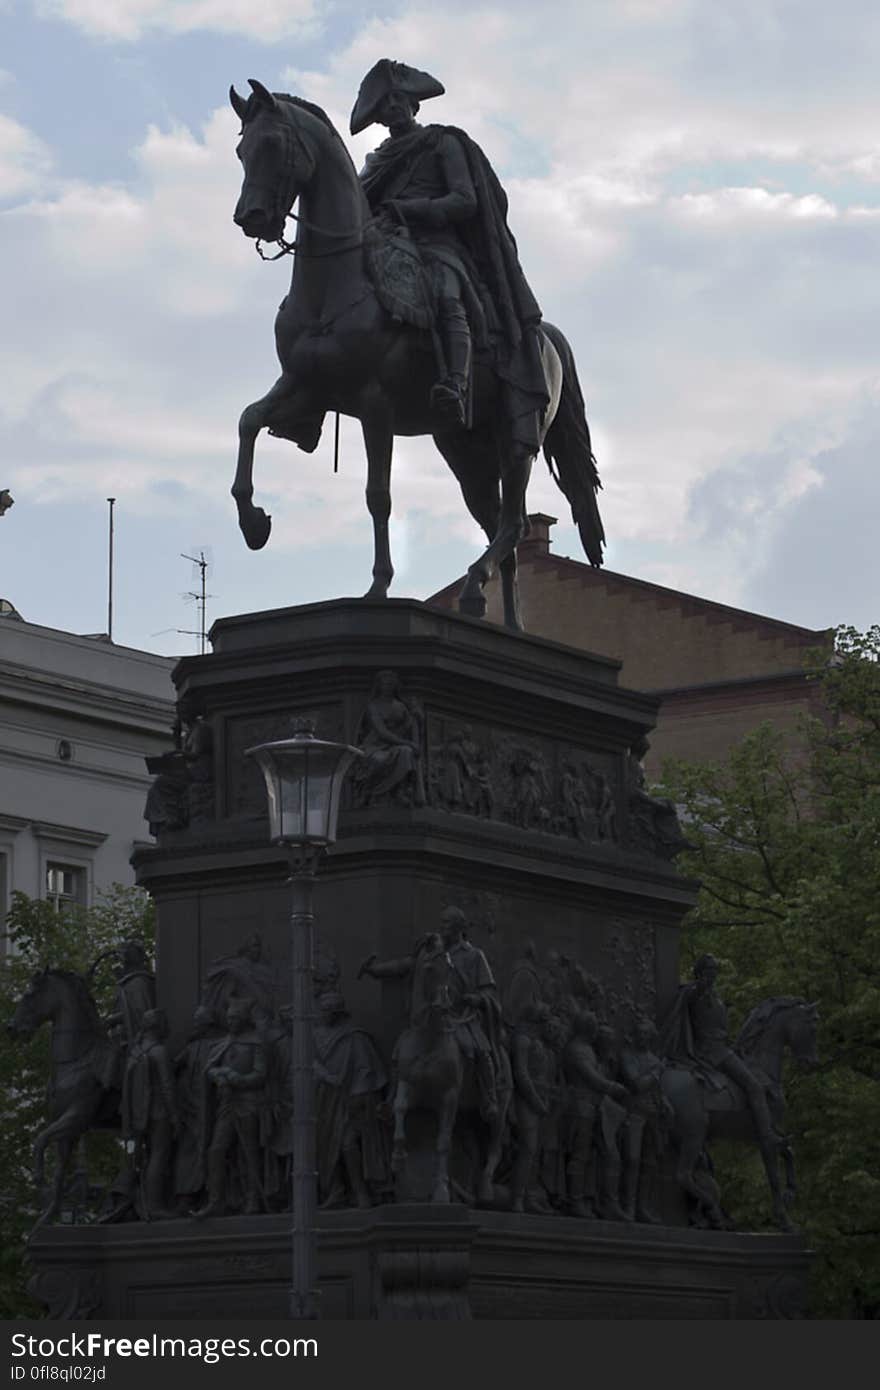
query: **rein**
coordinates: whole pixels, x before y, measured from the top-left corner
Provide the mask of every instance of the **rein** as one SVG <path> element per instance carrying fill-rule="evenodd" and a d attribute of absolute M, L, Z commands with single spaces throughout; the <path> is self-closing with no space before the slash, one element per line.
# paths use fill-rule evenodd
<path fill-rule="evenodd" d="M 354 249 L 363 244 L 363 230 L 370 223 L 364 223 L 361 228 L 343 231 L 338 231 L 321 227 L 290 211 L 287 216 L 309 231 L 331 238 L 353 239 L 351 245 L 338 247 L 323 251 L 307 251 L 293 243 L 286 241 L 282 235 L 271 244 L 278 245 L 281 249 L 274 255 L 266 255 L 262 249 L 262 237 L 256 240 L 256 250 L 261 259 L 267 262 L 274 262 L 286 255 L 298 255 L 313 258 L 324 258 L 340 254 L 348 250 Z"/>

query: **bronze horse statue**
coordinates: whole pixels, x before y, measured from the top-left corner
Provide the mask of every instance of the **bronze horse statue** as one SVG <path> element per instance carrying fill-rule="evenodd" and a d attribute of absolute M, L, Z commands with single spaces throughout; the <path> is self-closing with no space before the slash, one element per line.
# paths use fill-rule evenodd
<path fill-rule="evenodd" d="M 443 1204 L 450 1201 L 449 1160 L 456 1120 L 462 1121 L 464 1149 L 474 1172 L 474 1195 L 480 1204 L 491 1205 L 494 1198 L 493 1178 L 500 1162 L 512 1089 L 512 1076 L 505 1057 L 495 1077 L 496 1109 L 490 1117 L 479 1114 L 479 1091 L 474 1062 L 464 1056 L 455 1033 L 467 1020 L 455 1007 L 450 986 L 453 968 L 444 950 L 428 960 L 416 963 L 412 984 L 412 1012 L 410 1025 L 401 1033 L 394 1051 L 394 1070 L 392 1171 L 401 1175 L 407 1162 L 406 1120 L 409 1113 L 418 1109 L 433 1113 L 436 1125 L 430 1201 Z"/>
<path fill-rule="evenodd" d="M 245 173 L 234 219 L 245 235 L 295 253 L 290 290 L 280 306 L 275 323 L 276 348 L 283 372 L 266 395 L 245 408 L 240 418 L 238 465 L 233 487 L 241 530 L 252 550 L 266 545 L 272 519 L 252 502 L 254 446 L 261 429 L 293 441 L 310 453 L 317 445 L 325 412 L 335 411 L 361 420 L 367 458 L 366 500 L 374 526 L 373 582 L 366 597 L 385 598 L 393 575 L 389 543 L 390 477 L 394 435 L 430 435 L 460 484 L 466 506 L 487 536 L 489 546 L 471 566 L 458 603 L 462 612 L 482 618 L 487 610 L 483 586 L 499 567 L 506 625 L 521 629 L 516 584 L 516 543 L 527 533 L 526 490 L 534 458 L 510 447 L 501 424 L 501 385 L 486 357 L 475 360 L 471 429 L 441 424 L 431 409 L 430 394 L 437 370 L 430 331 L 395 322 L 381 303 L 367 253 L 385 233 L 377 227 L 346 146 L 322 109 L 299 98 L 273 94 L 251 79 L 252 94 L 245 100 L 232 87 L 229 98 L 243 125 L 237 152 Z M 559 329 L 542 323 L 540 345 L 548 402 L 541 424 L 541 440 L 550 471 L 569 501 L 589 560 L 600 566 L 604 539 L 596 498 L 599 481 L 572 351 Z M 282 240 L 287 216 L 295 216 L 299 230 L 292 246 Z"/>
<path fill-rule="evenodd" d="M 51 1199 L 36 1224 L 43 1225 L 59 1213 L 69 1161 L 80 1138 L 89 1130 L 97 1127 L 118 1128 L 120 1091 L 114 1083 L 118 1068 L 119 1049 L 110 1039 L 84 978 L 70 970 L 46 968 L 36 973 L 17 1006 L 7 1029 L 12 1037 L 27 1039 L 47 1021 L 52 1023 L 51 1050 L 51 1072 L 48 1090 L 48 1124 L 38 1133 L 34 1145 L 34 1177 L 39 1190 L 45 1185 L 45 1149 L 54 1142 L 57 1155 Z"/>
<path fill-rule="evenodd" d="M 740 1085 L 718 1073 L 716 1089 L 685 1067 L 672 1064 L 661 1074 L 662 1091 L 672 1107 L 671 1138 L 678 1151 L 676 1175 L 679 1184 L 712 1226 L 721 1228 L 728 1224 L 719 1200 L 717 1185 L 701 1165 L 707 1140 L 718 1139 L 758 1143 L 750 1107 Z M 792 997 L 775 997 L 764 1000 L 749 1013 L 734 1046 L 756 1077 L 766 1085 L 772 1124 L 781 1131 L 785 1100 L 781 1089 L 782 1061 L 788 1049 L 802 1067 L 816 1066 L 817 1005 Z M 787 1141 L 780 1147 L 766 1142 L 759 1144 L 771 1193 L 774 1223 L 787 1232 L 793 1229 L 787 1210 L 797 1193 L 792 1149 Z M 780 1185 L 779 1158 L 785 1163 L 786 1187 Z"/>

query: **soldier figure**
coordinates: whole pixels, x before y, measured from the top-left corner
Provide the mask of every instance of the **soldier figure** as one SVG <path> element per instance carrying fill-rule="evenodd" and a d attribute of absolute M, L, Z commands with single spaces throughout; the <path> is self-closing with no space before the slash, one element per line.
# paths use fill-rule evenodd
<path fill-rule="evenodd" d="M 123 1083 L 121 1117 L 123 1137 L 136 1141 L 133 1166 L 140 1179 L 142 1216 L 146 1219 L 167 1219 L 176 1214 L 166 1208 L 165 1192 L 170 1164 L 172 1143 L 180 1127 L 172 1072 L 165 1044 L 168 1032 L 167 1019 L 162 1009 L 150 1009 L 144 1012 L 140 1032 L 129 1049 Z"/>
<path fill-rule="evenodd" d="M 504 1011 L 507 1023 L 515 1028 L 522 1018 L 537 1004 L 541 1002 L 543 993 L 543 984 L 541 971 L 537 963 L 537 953 L 534 940 L 530 939 L 525 942 L 522 957 L 515 962 L 505 998 Z"/>
<path fill-rule="evenodd" d="M 318 999 L 319 1016 L 314 1028 L 316 1093 L 317 1143 L 321 1205 L 330 1207 L 344 1204 L 350 1197 L 360 1208 L 369 1208 L 379 1200 L 390 1180 L 385 1138 L 379 1118 L 379 1108 L 387 1082 L 387 1074 L 370 1035 L 354 1025 L 341 994 L 334 992 Z"/>
<path fill-rule="evenodd" d="M 752 1114 L 758 1140 L 762 1147 L 778 1148 L 787 1140 L 773 1129 L 764 1086 L 729 1045 L 726 1007 L 716 991 L 715 984 L 718 972 L 718 962 L 711 954 L 705 954 L 698 959 L 693 968 L 694 981 L 682 985 L 662 1032 L 661 1049 L 665 1056 L 682 1063 L 711 1082 L 713 1072 L 721 1072 L 739 1085 L 745 1094 Z"/>
<path fill-rule="evenodd" d="M 189 1039 L 174 1061 L 173 1066 L 176 1077 L 181 1126 L 174 1164 L 174 1192 L 183 1210 L 188 1212 L 205 1185 L 205 1133 L 206 1127 L 204 1075 L 208 1057 L 217 1044 L 217 1030 L 211 1011 L 201 1004 L 195 1009 Z"/>
<path fill-rule="evenodd" d="M 512 1062 L 516 1132 L 516 1140 L 511 1187 L 513 1211 L 549 1214 L 551 1209 L 538 1187 L 539 1175 L 549 1182 L 551 1194 L 556 1192 L 555 1173 L 550 1171 L 558 1156 L 560 1101 L 560 1057 L 565 1044 L 565 1025 L 542 1004 L 534 1004 L 525 1011 L 513 1034 Z"/>
<path fill-rule="evenodd" d="M 125 943 L 120 949 L 116 992 L 113 1010 L 106 1020 L 108 1030 L 117 1031 L 125 1047 L 130 1047 L 139 1034 L 145 1013 L 155 1008 L 155 977 L 147 967 L 146 951 L 140 942 L 133 940 Z"/>
<path fill-rule="evenodd" d="M 608 1077 L 599 1065 L 594 1048 L 599 1032 L 599 1025 L 594 1013 L 582 1007 L 573 1015 L 571 1021 L 572 1033 L 563 1056 L 563 1074 L 566 1085 L 563 1122 L 568 1208 L 572 1215 L 584 1218 L 595 1216 L 596 1188 L 594 1150 L 598 1116 L 604 1097 L 609 1096 L 615 1101 L 623 1101 L 626 1096 L 626 1088 Z"/>
<path fill-rule="evenodd" d="M 621 1170 L 620 1143 L 622 1126 L 627 1117 L 627 1111 L 621 1101 L 626 1100 L 626 1089 L 617 1085 L 613 1090 L 610 1086 L 600 1102 L 596 1138 L 601 1167 L 600 1199 L 599 1208 L 601 1217 L 613 1220 L 628 1220 L 627 1216 L 620 1204 Z M 596 1056 L 599 1067 L 608 1082 L 616 1082 L 619 1069 L 617 1045 L 614 1029 L 604 1023 L 599 1027 L 596 1042 Z"/>
<path fill-rule="evenodd" d="M 497 1115 L 496 1078 L 500 1070 L 499 1054 L 501 1019 L 501 1008 L 494 976 L 484 953 L 466 938 L 466 918 L 460 908 L 449 906 L 441 915 L 442 940 L 452 966 L 452 981 L 453 1005 L 459 1015 L 456 1035 L 464 1056 L 473 1060 L 476 1066 L 483 1118 L 491 1122 Z"/>
<path fill-rule="evenodd" d="M 621 1075 L 630 1092 L 629 1112 L 623 1128 L 624 1175 L 621 1205 L 628 1219 L 659 1225 L 661 1218 L 652 1212 L 647 1198 L 660 1155 L 665 1147 L 666 1128 L 672 1117 L 672 1107 L 660 1088 L 665 1064 L 657 1054 L 658 1038 L 657 1030 L 652 1020 L 641 1015 L 634 1024 L 634 1044 L 623 1049 L 620 1060 Z"/>
<path fill-rule="evenodd" d="M 266 1048 L 262 1036 L 255 1030 L 251 1000 L 234 998 L 229 1001 L 226 1018 L 229 1034 L 218 1042 L 207 1057 L 204 1083 L 208 1089 L 207 1111 L 213 1115 L 210 1144 L 206 1158 L 208 1199 L 205 1205 L 194 1214 L 201 1218 L 223 1214 L 227 1206 L 228 1184 L 227 1163 L 237 1153 L 244 1186 L 244 1214 L 256 1214 L 263 1209 L 263 1193 L 260 1173 L 262 1128 L 267 1072 Z"/>

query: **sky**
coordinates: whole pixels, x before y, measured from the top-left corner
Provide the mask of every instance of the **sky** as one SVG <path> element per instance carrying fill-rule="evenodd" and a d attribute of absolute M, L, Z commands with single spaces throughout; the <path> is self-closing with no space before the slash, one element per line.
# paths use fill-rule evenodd
<path fill-rule="evenodd" d="M 0 0 L 0 483 L 16 500 L 0 521 L 0 593 L 29 621 L 78 632 L 107 631 L 107 497 L 115 496 L 114 640 L 171 655 L 197 650 L 194 553 L 208 556 L 208 618 L 362 593 L 371 581 L 372 531 L 363 496 L 366 463 L 358 424 L 343 419 L 340 474 L 333 476 L 331 427 L 312 456 L 281 440 L 257 441 L 256 493 L 274 517 L 267 549 L 246 549 L 230 497 L 240 412 L 276 379 L 273 316 L 288 284 L 289 263 L 264 264 L 231 220 L 242 177 L 234 152 L 239 124 L 226 99 L 230 82 L 246 92 L 248 77 L 320 103 L 345 137 L 357 163 L 386 133 L 376 126 L 349 141 L 348 118 L 362 75 L 383 56 L 431 71 L 447 88 L 419 117 L 464 127 L 484 148 L 506 188 L 522 266 L 547 318 L 563 329 L 575 352 L 604 489 L 600 495 L 609 569 L 810 627 L 878 621 L 880 455 L 880 9 L 873 0 L 564 0 L 403 4 L 326 0 Z M 454 480 L 429 440 L 398 440 L 392 470 L 394 596 L 423 598 L 461 574 L 482 548 Z M 529 509 L 555 515 L 554 550 L 581 557 L 565 503 L 539 459 L 528 494 Z"/>

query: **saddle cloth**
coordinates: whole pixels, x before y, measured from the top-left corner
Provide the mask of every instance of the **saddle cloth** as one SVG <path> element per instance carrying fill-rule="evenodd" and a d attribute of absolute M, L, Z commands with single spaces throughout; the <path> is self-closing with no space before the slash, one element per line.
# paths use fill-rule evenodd
<path fill-rule="evenodd" d="M 421 329 L 430 329 L 433 321 L 433 299 L 431 286 L 418 249 L 404 227 L 393 230 L 373 228 L 367 232 L 364 243 L 366 267 L 380 302 L 393 318 Z"/>

